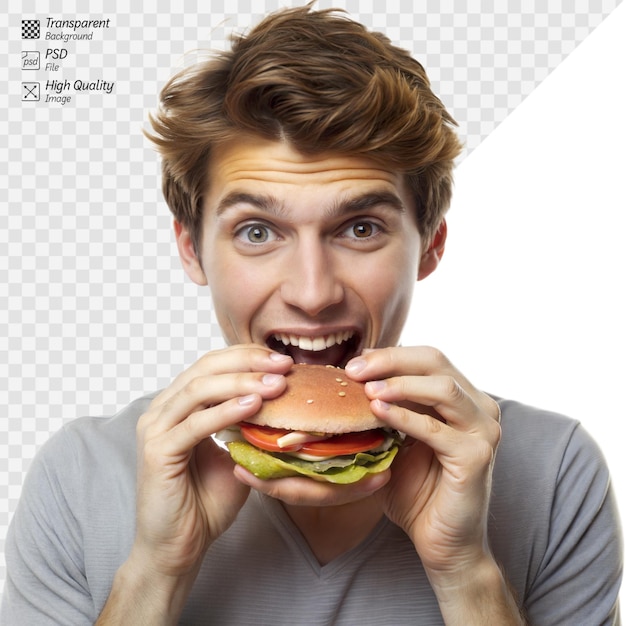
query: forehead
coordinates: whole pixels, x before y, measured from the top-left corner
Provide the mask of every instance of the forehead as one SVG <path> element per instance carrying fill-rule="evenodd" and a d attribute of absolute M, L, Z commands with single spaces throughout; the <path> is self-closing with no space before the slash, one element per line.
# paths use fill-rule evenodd
<path fill-rule="evenodd" d="M 277 193 L 288 195 L 296 193 L 301 197 L 305 191 L 333 195 L 357 195 L 365 190 L 392 193 L 398 196 L 403 203 L 408 200 L 408 190 L 402 173 L 386 167 L 369 158 L 325 153 L 310 155 L 302 154 L 286 142 L 247 137 L 216 148 L 211 157 L 208 174 L 207 198 L 209 205 L 215 207 L 223 197 L 234 193 L 250 191 L 262 194 L 264 189 L 273 195 Z"/>

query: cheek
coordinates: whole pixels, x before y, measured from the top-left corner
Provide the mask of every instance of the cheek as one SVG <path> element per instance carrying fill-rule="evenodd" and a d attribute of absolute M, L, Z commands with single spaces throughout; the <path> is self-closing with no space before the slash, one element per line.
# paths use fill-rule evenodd
<path fill-rule="evenodd" d="M 251 340 L 250 329 L 250 322 L 266 300 L 271 292 L 269 281 L 272 273 L 263 271 L 260 264 L 243 262 L 239 259 L 226 258 L 222 255 L 222 259 L 214 258 L 210 260 L 210 270 L 206 273 L 212 297 L 215 313 L 225 339 L 229 345 L 240 343 L 246 343 Z"/>
<path fill-rule="evenodd" d="M 362 298 L 369 310 L 376 327 L 375 331 L 382 343 L 389 345 L 397 343 L 410 309 L 414 287 L 416 283 L 417 273 L 418 254 L 410 250 L 404 254 L 400 252 L 369 268 L 362 276 L 360 293 Z M 419 251 L 419 243 L 417 249 Z"/>
<path fill-rule="evenodd" d="M 374 284 L 374 297 L 382 314 L 384 315 L 387 321 L 396 321 L 401 317 L 401 323 L 403 323 L 409 308 L 415 283 L 415 276 L 407 271 L 406 267 L 396 267 L 397 271 L 392 275 L 382 278 Z"/>

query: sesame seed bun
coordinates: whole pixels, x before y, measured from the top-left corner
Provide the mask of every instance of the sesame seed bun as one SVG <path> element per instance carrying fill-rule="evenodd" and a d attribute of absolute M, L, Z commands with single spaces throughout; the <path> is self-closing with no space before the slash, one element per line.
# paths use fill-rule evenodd
<path fill-rule="evenodd" d="M 246 421 L 255 424 L 285 429 L 334 434 L 358 432 L 387 426 L 370 411 L 370 402 L 365 393 L 363 384 L 349 379 L 343 370 L 329 365 L 297 364 L 287 373 L 287 388 L 282 395 L 274 399 L 264 401 L 261 410 L 254 416 Z"/>

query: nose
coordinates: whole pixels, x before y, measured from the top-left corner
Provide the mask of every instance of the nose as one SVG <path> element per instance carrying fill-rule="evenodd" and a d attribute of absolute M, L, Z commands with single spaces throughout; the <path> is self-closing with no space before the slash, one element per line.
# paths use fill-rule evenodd
<path fill-rule="evenodd" d="M 309 316 L 315 316 L 332 306 L 341 302 L 344 297 L 344 287 L 338 272 L 341 268 L 337 267 L 331 252 L 320 241 L 315 242 L 301 242 L 295 249 L 283 268 L 284 272 L 284 279 L 281 284 L 281 295 L 284 302 L 303 311 Z"/>

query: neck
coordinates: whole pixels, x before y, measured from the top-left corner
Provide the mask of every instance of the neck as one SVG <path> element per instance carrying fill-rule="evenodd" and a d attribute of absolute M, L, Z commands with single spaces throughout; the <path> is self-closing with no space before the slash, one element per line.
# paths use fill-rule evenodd
<path fill-rule="evenodd" d="M 368 537 L 383 516 L 382 508 L 372 496 L 358 501 L 338 506 L 326 507 L 301 507 L 282 504 L 288 515 L 300 531 L 320 564 L 324 565 L 354 548 Z"/>

